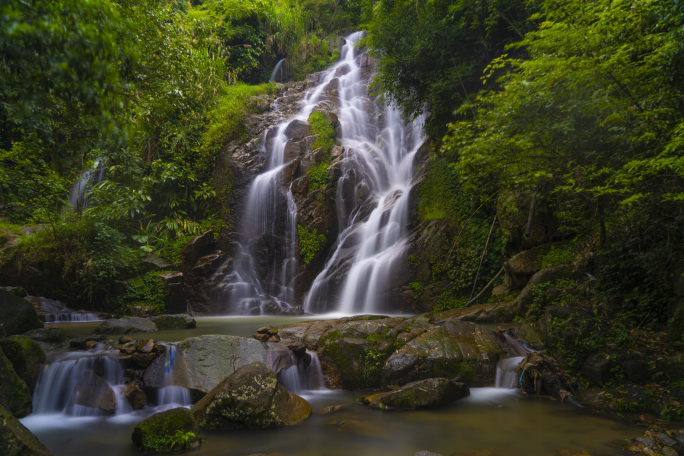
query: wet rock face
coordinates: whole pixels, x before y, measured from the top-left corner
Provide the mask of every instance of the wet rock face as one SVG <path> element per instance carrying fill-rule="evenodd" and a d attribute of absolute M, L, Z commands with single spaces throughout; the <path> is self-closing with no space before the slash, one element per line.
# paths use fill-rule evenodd
<path fill-rule="evenodd" d="M 105 380 L 91 372 L 86 372 L 79 380 L 74 388 L 74 395 L 76 404 L 100 410 L 113 415 L 116 411 L 116 397 L 114 391 Z"/>
<path fill-rule="evenodd" d="M 362 401 L 373 408 L 386 409 L 411 409 L 429 407 L 437 407 L 445 405 L 462 398 L 466 397 L 470 394 L 468 386 L 463 383 L 457 382 L 453 382 L 449 379 L 445 378 L 432 378 L 409 383 L 391 392 L 380 393 L 364 397 Z"/>
<path fill-rule="evenodd" d="M 218 385 L 193 407 L 192 412 L 198 425 L 205 429 L 263 429 L 294 424 L 311 415 L 311 407 L 304 399 L 288 391 L 278 383 L 276 374 L 263 363 L 254 363 L 241 368 Z"/>

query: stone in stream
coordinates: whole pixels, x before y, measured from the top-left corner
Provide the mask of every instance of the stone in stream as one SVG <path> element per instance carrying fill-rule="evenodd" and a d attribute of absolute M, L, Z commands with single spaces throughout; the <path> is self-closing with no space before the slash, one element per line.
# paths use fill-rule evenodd
<path fill-rule="evenodd" d="M 177 314 L 173 315 L 168 315 L 154 316 L 150 318 L 159 330 L 174 329 L 191 329 L 196 328 L 196 320 L 187 314 Z"/>
<path fill-rule="evenodd" d="M 256 362 L 242 367 L 219 384 L 192 408 L 192 412 L 199 427 L 205 429 L 264 429 L 295 424 L 311 415 L 311 406 L 302 398 L 288 391 L 278 383 L 276 374 L 261 362 Z"/>
<path fill-rule="evenodd" d="M 157 329 L 156 325 L 149 319 L 140 317 L 126 317 L 124 318 L 107 320 L 95 329 L 94 334 L 118 334 L 155 332 Z"/>
<path fill-rule="evenodd" d="M 154 454 L 185 450 L 198 447 L 201 441 L 196 423 L 190 410 L 180 407 L 158 413 L 144 420 L 136 425 L 131 436 L 133 443 L 145 452 Z"/>
<path fill-rule="evenodd" d="M 437 407 L 445 405 L 468 396 L 470 394 L 468 386 L 463 383 L 458 382 L 453 382 L 446 378 L 431 378 L 410 383 L 390 392 L 379 393 L 363 397 L 361 401 L 373 408 L 384 409 L 412 409 L 428 407 Z"/>
<path fill-rule="evenodd" d="M 0 447 L 4 456 L 50 456 L 51 452 L 41 443 L 37 437 L 33 434 L 24 426 L 4 407 L 0 404 Z"/>
<path fill-rule="evenodd" d="M 76 404 L 101 410 L 112 415 L 116 412 L 116 396 L 111 386 L 104 380 L 91 372 L 86 371 L 80 377 L 74 388 L 74 395 Z"/>
<path fill-rule="evenodd" d="M 133 409 L 138 410 L 144 408 L 147 403 L 147 397 L 143 391 L 135 384 L 132 383 L 127 385 L 124 390 L 124 395 Z"/>

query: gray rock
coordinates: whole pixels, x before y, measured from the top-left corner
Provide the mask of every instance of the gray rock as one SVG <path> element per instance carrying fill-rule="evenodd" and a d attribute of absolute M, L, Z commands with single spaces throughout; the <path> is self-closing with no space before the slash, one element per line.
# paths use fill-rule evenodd
<path fill-rule="evenodd" d="M 98 409 L 110 414 L 116 413 L 116 397 L 114 391 L 105 380 L 91 372 L 84 372 L 74 387 L 74 392 L 75 402 L 79 405 Z"/>
<path fill-rule="evenodd" d="M 302 139 L 311 134 L 311 128 L 309 124 L 303 121 L 299 120 L 292 120 L 288 125 L 285 130 L 285 134 L 289 139 L 297 141 Z"/>
<path fill-rule="evenodd" d="M 262 429 L 295 424 L 311 415 L 311 407 L 304 399 L 288 391 L 278 383 L 276 374 L 263 363 L 257 362 L 240 368 L 219 384 L 192 408 L 192 412 L 199 427 L 207 429 Z"/>
<path fill-rule="evenodd" d="M 0 447 L 4 456 L 51 456 L 50 451 L 40 442 L 38 438 L 19 422 L 12 414 L 0 404 Z"/>
<path fill-rule="evenodd" d="M 171 375 L 174 385 L 207 393 L 239 368 L 257 361 L 262 363 L 265 359 L 266 348 L 264 344 L 253 339 L 235 336 L 217 335 L 206 335 L 186 339 L 178 343 L 178 347 L 175 361 L 171 369 Z M 163 387 L 164 356 L 160 356 L 145 372 L 145 387 Z"/>
<path fill-rule="evenodd" d="M 32 304 L 27 301 L 4 289 L 0 289 L 0 337 L 6 337 L 15 334 L 20 334 L 35 328 L 43 327 L 43 322 L 39 319 L 36 311 Z"/>
<path fill-rule="evenodd" d="M 95 329 L 94 334 L 119 334 L 155 332 L 157 329 L 156 325 L 148 318 L 136 317 L 124 317 L 126 318 L 107 320 Z"/>
<path fill-rule="evenodd" d="M 445 378 L 431 378 L 409 383 L 393 391 L 371 395 L 363 398 L 363 402 L 374 408 L 385 409 L 399 408 L 408 409 L 443 406 L 456 400 L 469 396 L 469 387 L 463 383 L 457 383 Z"/>
<path fill-rule="evenodd" d="M 40 342 L 51 344 L 59 344 L 65 342 L 66 338 L 66 332 L 61 328 L 52 327 L 48 328 L 40 328 L 34 329 L 23 334 L 29 337 L 35 341 Z"/>

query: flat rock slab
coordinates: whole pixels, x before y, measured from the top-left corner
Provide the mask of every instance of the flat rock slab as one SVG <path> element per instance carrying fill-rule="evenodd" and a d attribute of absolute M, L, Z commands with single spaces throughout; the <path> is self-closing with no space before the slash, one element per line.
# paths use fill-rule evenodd
<path fill-rule="evenodd" d="M 438 407 L 466 397 L 470 394 L 468 386 L 463 383 L 457 382 L 453 382 L 449 379 L 445 378 L 432 378 L 409 383 L 393 391 L 375 394 L 362 398 L 362 401 L 373 408 L 384 409 L 412 409 L 430 407 Z"/>

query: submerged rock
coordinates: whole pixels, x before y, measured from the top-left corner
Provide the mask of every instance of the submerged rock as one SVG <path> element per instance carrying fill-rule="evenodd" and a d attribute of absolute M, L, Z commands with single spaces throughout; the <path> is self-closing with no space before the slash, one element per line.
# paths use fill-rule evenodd
<path fill-rule="evenodd" d="M 370 395 L 362 398 L 362 401 L 373 408 L 386 409 L 397 408 L 410 409 L 442 406 L 462 398 L 466 397 L 470 394 L 468 386 L 463 383 L 458 382 L 453 382 L 446 378 L 431 378 L 406 384 L 402 387 L 392 391 Z"/>
<path fill-rule="evenodd" d="M 151 321 L 156 325 L 157 329 L 163 330 L 164 329 L 191 329 L 196 328 L 196 320 L 187 314 L 177 314 L 175 315 L 164 315 L 151 317 Z"/>
<path fill-rule="evenodd" d="M 9 411 L 0 404 L 0 447 L 4 456 L 50 456 L 51 452 L 41 443 L 37 437 L 33 434 L 14 417 L 9 412 Z"/>
<path fill-rule="evenodd" d="M 156 325 L 149 319 L 140 317 L 126 317 L 124 318 L 107 320 L 95 329 L 94 334 L 124 334 L 141 332 L 142 333 L 157 331 Z"/>
<path fill-rule="evenodd" d="M 23 333 L 32 329 L 43 327 L 43 322 L 39 319 L 36 311 L 32 304 L 27 301 L 4 289 L 0 289 L 0 337 L 6 337 L 11 335 Z"/>
<path fill-rule="evenodd" d="M 158 413 L 144 420 L 136 425 L 131 436 L 133 443 L 147 453 L 164 453 L 199 447 L 201 438 L 198 434 L 197 426 L 190 410 L 181 407 Z"/>
<path fill-rule="evenodd" d="M 192 412 L 199 426 L 206 429 L 261 429 L 292 425 L 308 417 L 311 413 L 311 407 L 304 399 L 288 391 L 278 383 L 276 374 L 261 362 L 255 362 L 238 370 L 219 384 L 192 408 Z"/>

